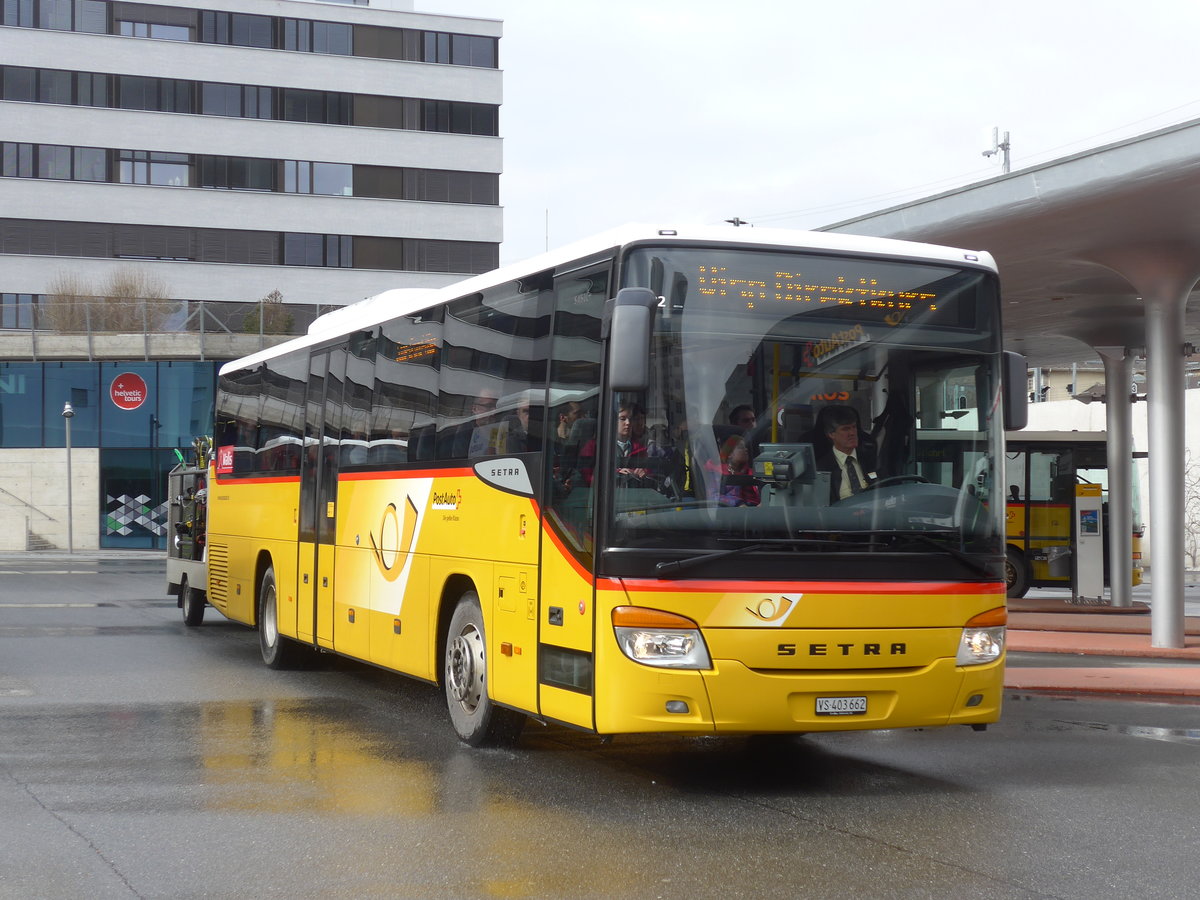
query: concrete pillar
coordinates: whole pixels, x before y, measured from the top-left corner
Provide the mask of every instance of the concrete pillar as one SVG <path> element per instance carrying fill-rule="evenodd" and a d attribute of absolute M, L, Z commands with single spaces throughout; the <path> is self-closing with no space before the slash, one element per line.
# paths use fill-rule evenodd
<path fill-rule="evenodd" d="M 1108 526 L 1107 543 L 1109 563 L 1110 600 L 1112 607 L 1127 608 L 1132 606 L 1132 476 L 1132 413 L 1129 395 L 1133 372 L 1132 359 L 1125 348 L 1097 347 L 1105 366 L 1108 481 Z"/>
<path fill-rule="evenodd" d="M 1159 648 L 1183 648 L 1185 639 L 1184 602 L 1184 499 L 1180 485 L 1185 462 L 1184 395 L 1185 366 L 1182 345 L 1184 311 L 1188 297 L 1200 276 L 1200 252 L 1183 244 L 1156 244 L 1118 248 L 1100 256 L 1101 262 L 1124 276 L 1141 296 L 1144 310 L 1147 360 L 1148 446 L 1150 469 L 1150 522 L 1152 547 L 1151 592 L 1151 646 Z"/>

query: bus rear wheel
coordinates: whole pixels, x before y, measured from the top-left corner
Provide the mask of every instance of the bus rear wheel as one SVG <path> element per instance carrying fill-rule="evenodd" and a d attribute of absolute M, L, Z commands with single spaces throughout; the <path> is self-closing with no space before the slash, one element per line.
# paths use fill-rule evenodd
<path fill-rule="evenodd" d="M 1006 585 L 1008 598 L 1021 598 L 1027 593 L 1029 586 L 1029 577 L 1027 564 L 1022 553 L 1010 546 L 1006 551 L 1005 568 Z"/>
<path fill-rule="evenodd" d="M 183 619 L 185 624 L 192 627 L 199 626 L 203 621 L 205 606 L 205 598 L 203 592 L 198 591 L 190 585 L 186 576 L 182 576 L 180 587 L 180 606 L 182 610 Z"/>
<path fill-rule="evenodd" d="M 524 715 L 496 705 L 488 695 L 486 643 L 480 602 L 475 591 L 468 591 L 460 598 L 451 618 L 444 651 L 443 684 L 449 714 L 456 733 L 461 740 L 471 746 L 493 746 L 510 745 L 516 742 L 524 723 Z"/>
<path fill-rule="evenodd" d="M 269 668 L 277 670 L 303 668 L 310 658 L 311 654 L 308 648 L 280 634 L 278 623 L 278 603 L 276 585 L 273 567 L 268 567 L 260 583 L 258 617 L 258 623 L 260 650 L 264 662 Z"/>

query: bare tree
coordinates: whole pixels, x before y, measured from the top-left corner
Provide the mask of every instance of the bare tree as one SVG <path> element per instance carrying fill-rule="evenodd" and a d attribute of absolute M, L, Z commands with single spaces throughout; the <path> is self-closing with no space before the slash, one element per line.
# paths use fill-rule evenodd
<path fill-rule="evenodd" d="M 169 299 L 169 288 L 161 278 L 142 269 L 130 266 L 115 271 L 98 285 L 92 285 L 79 275 L 61 271 L 51 282 L 42 307 L 43 323 L 59 332 L 129 332 L 158 331 L 176 306 Z"/>
<path fill-rule="evenodd" d="M 265 296 L 253 310 L 244 317 L 243 330 L 249 334 L 259 333 L 261 324 L 261 334 L 291 334 L 295 316 L 285 308 L 282 293 L 276 288 Z"/>
<path fill-rule="evenodd" d="M 1190 449 L 1185 448 L 1185 463 L 1183 477 L 1184 505 L 1184 550 L 1189 569 L 1200 569 L 1200 464 L 1193 457 Z"/>

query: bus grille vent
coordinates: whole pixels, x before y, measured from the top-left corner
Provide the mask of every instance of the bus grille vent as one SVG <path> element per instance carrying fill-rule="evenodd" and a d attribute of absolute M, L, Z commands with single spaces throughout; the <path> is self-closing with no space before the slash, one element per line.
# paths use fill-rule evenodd
<path fill-rule="evenodd" d="M 209 586 L 208 601 L 219 608 L 224 608 L 228 601 L 228 545 L 210 544 L 208 550 L 208 580 Z"/>

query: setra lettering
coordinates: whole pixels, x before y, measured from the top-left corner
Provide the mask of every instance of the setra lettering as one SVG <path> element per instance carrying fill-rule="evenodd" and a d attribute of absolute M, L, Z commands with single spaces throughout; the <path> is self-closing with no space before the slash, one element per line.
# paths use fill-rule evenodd
<path fill-rule="evenodd" d="M 902 656 L 907 654 L 907 644 L 903 642 L 894 642 L 886 646 L 879 643 L 865 643 L 860 645 L 853 643 L 811 643 L 807 645 L 807 655 L 811 657 L 823 657 L 833 655 L 849 657 L 857 653 L 863 656 Z M 779 643 L 777 647 L 777 656 L 796 656 L 798 652 L 798 645 L 791 643 Z"/>

